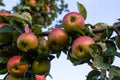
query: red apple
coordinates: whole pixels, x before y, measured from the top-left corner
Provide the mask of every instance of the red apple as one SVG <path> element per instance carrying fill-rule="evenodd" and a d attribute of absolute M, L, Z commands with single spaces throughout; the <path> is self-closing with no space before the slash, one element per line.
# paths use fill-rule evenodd
<path fill-rule="evenodd" d="M 48 36 L 48 40 L 49 46 L 53 49 L 57 50 L 62 49 L 64 48 L 68 41 L 68 35 L 67 34 L 63 29 L 59 28 L 56 28 L 54 29 L 50 32 Z"/>
<path fill-rule="evenodd" d="M 35 75 L 36 80 L 46 80 L 45 75 Z"/>
<path fill-rule="evenodd" d="M 50 7 L 47 5 L 42 6 L 40 7 L 41 13 L 45 14 L 49 14 L 50 12 Z"/>
<path fill-rule="evenodd" d="M 17 44 L 18 48 L 22 51 L 27 51 L 27 50 L 36 48 L 38 45 L 38 40 L 36 35 L 31 32 L 27 32 L 23 33 L 19 36 L 17 40 Z"/>
<path fill-rule="evenodd" d="M 34 7 L 36 6 L 36 0 L 29 0 L 28 3 L 29 6 Z"/>
<path fill-rule="evenodd" d="M 0 15 L 1 17 L 1 15 L 4 16 L 10 16 L 10 13 L 8 12 L 2 12 L 1 10 Z"/>
<path fill-rule="evenodd" d="M 23 77 L 17 77 L 10 74 L 8 74 L 5 79 L 6 80 L 23 80 Z"/>
<path fill-rule="evenodd" d="M 84 25 L 84 19 L 82 15 L 80 13 L 76 12 L 70 12 L 64 16 L 62 22 L 62 24 L 65 30 L 69 32 L 74 31 L 79 31 L 84 28 L 85 23 Z"/>
<path fill-rule="evenodd" d="M 39 61 L 35 60 L 32 64 L 32 69 L 35 74 L 40 75 L 44 75 L 48 73 L 49 73 L 51 65 L 49 60 L 48 59 L 44 59 Z"/>
<path fill-rule="evenodd" d="M 89 45 L 96 43 L 95 42 L 91 37 L 87 36 L 81 36 L 77 38 L 72 44 L 72 53 L 76 58 L 81 59 L 85 59 L 90 58 Z"/>
<path fill-rule="evenodd" d="M 28 69 L 28 64 L 23 63 L 25 64 L 23 64 L 19 61 L 21 61 L 21 56 L 17 55 L 18 56 L 14 56 L 9 59 L 7 63 L 7 68 L 9 73 L 15 76 L 23 76 L 23 75 Z"/>
<path fill-rule="evenodd" d="M 2 28 L 5 24 L 6 23 L 0 23 L 0 28 Z"/>

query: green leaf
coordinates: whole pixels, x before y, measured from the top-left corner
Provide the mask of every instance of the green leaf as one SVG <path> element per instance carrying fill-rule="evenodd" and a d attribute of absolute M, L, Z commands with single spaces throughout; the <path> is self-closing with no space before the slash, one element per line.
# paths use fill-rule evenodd
<path fill-rule="evenodd" d="M 1 28 L 0 29 L 0 33 L 10 32 L 15 30 L 10 24 L 6 24 Z"/>
<path fill-rule="evenodd" d="M 78 2 L 77 3 L 78 9 L 80 13 L 81 13 L 84 18 L 85 21 L 87 17 L 87 12 L 83 4 L 82 4 Z"/>
<path fill-rule="evenodd" d="M 97 70 L 93 70 L 89 72 L 87 76 L 87 79 L 85 80 L 97 80 L 101 73 L 101 72 Z"/>
<path fill-rule="evenodd" d="M 109 80 L 120 80 L 120 67 L 115 66 L 111 66 L 109 70 Z"/>
<path fill-rule="evenodd" d="M 93 57 L 96 64 L 94 64 L 95 66 L 101 69 L 109 69 L 110 68 L 110 64 L 106 63 L 104 63 L 104 57 L 100 56 L 101 53 L 102 55 L 101 47 L 99 45 L 95 44 L 91 45 L 90 46 L 90 50 L 89 48 L 91 56 Z"/>

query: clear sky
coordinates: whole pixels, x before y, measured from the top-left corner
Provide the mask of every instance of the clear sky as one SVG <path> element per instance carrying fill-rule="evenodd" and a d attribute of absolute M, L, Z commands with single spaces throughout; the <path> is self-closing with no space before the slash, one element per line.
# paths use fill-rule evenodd
<path fill-rule="evenodd" d="M 117 21 L 116 19 L 120 18 L 120 9 L 119 11 L 120 4 L 120 0 L 64 0 L 65 2 L 69 4 L 69 10 L 72 11 L 77 11 L 78 13 L 77 4 L 76 2 L 80 2 L 81 3 L 86 7 L 88 15 L 86 20 L 85 23 L 90 23 L 94 25 L 95 24 L 98 22 L 104 22 L 110 25 L 111 25 L 116 21 Z M 54 59 L 51 63 L 51 69 L 50 74 L 52 75 L 53 79 L 52 79 L 49 77 L 47 77 L 47 80 L 86 80 L 86 77 L 85 77 L 91 69 L 87 64 L 85 64 L 77 66 L 73 66 L 71 62 L 67 60 L 67 56 L 63 54 L 62 54 L 59 59 Z M 11 10 L 11 7 L 16 4 L 19 0 L 4 0 L 2 1 L 6 2 L 6 9 Z M 120 63 L 117 63 L 120 61 L 118 61 L 119 59 L 118 58 L 116 59 L 114 64 L 120 66 Z M 64 14 L 62 15 L 60 15 L 59 18 L 63 18 Z M 1 79 L 3 77 L 1 76 L 0 76 Z"/>

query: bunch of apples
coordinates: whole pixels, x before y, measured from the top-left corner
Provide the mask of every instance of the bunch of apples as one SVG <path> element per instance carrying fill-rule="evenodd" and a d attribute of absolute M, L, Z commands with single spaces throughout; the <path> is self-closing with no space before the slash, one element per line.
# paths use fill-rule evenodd
<path fill-rule="evenodd" d="M 89 49 L 89 45 L 93 44 L 95 43 L 94 39 L 93 39 L 89 36 L 85 35 L 81 35 L 77 37 L 76 37 L 70 41 L 71 34 L 79 33 L 80 31 L 84 30 L 85 26 L 84 18 L 83 17 L 80 13 L 76 12 L 70 12 L 64 16 L 62 22 L 62 28 L 56 28 L 56 27 L 50 31 L 47 37 L 47 39 L 40 38 L 32 32 L 32 31 L 29 27 L 25 27 L 24 32 L 18 35 L 16 43 L 17 43 L 17 48 L 24 54 L 30 55 L 26 53 L 30 51 L 31 50 L 35 50 L 35 55 L 37 52 L 37 57 L 34 58 L 31 64 L 27 63 L 28 62 L 24 63 L 23 64 L 21 60 L 25 57 L 21 55 L 15 55 L 8 60 L 7 65 L 7 69 L 9 74 L 6 76 L 6 80 L 23 80 L 24 76 L 30 67 L 35 75 L 36 80 L 45 80 L 45 75 L 49 73 L 51 65 L 50 61 L 48 58 L 48 56 L 52 54 L 50 54 L 51 50 L 55 50 L 57 51 L 62 50 L 67 47 L 69 45 L 71 49 L 71 54 L 70 54 L 72 58 L 77 59 L 89 59 L 90 57 Z M 37 76 L 44 76 L 44 79 L 38 79 L 39 77 Z"/>

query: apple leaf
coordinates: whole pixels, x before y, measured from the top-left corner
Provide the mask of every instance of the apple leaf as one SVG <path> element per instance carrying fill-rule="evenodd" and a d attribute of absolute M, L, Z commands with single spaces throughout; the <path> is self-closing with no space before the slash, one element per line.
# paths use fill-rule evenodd
<path fill-rule="evenodd" d="M 120 67 L 115 66 L 111 66 L 109 70 L 109 80 L 120 80 Z"/>
<path fill-rule="evenodd" d="M 90 45 L 90 50 L 89 48 L 91 56 L 93 57 L 95 62 L 94 66 L 95 66 L 101 69 L 105 69 L 105 70 L 110 68 L 110 64 L 106 63 L 104 63 L 104 57 L 100 56 L 101 53 L 102 55 L 101 47 L 99 45 L 96 44 Z"/>
<path fill-rule="evenodd" d="M 87 12 L 83 4 L 82 4 L 78 2 L 77 1 L 77 6 L 79 11 L 82 15 L 84 18 L 85 21 L 87 17 Z"/>
<path fill-rule="evenodd" d="M 3 2 L 1 1 L 3 0 L 0 0 L 0 6 L 5 6 Z"/>
<path fill-rule="evenodd" d="M 0 33 L 3 33 L 12 31 L 16 30 L 9 24 L 4 24 L 2 28 L 0 28 Z"/>
<path fill-rule="evenodd" d="M 87 79 L 85 80 L 97 80 L 101 73 L 101 72 L 97 70 L 93 70 L 89 72 L 87 76 Z"/>

